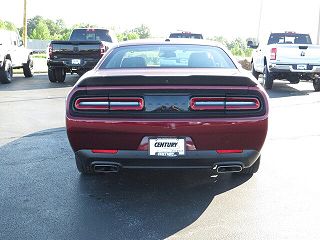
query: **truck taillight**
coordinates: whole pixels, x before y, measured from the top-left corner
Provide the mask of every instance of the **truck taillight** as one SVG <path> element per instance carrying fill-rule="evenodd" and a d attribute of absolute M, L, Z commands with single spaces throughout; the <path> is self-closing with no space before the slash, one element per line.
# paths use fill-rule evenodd
<path fill-rule="evenodd" d="M 144 105 L 144 101 L 142 98 L 138 97 L 109 97 L 111 98 L 105 97 L 87 97 L 83 98 L 77 98 L 74 104 L 75 109 L 80 110 L 85 110 L 104 111 L 108 110 L 113 111 L 139 111 L 143 109 Z"/>
<path fill-rule="evenodd" d="M 50 60 L 52 57 L 53 49 L 52 48 L 52 44 L 49 44 L 48 49 L 48 53 Z"/>
<path fill-rule="evenodd" d="M 276 60 L 277 50 L 277 48 L 271 48 L 270 60 Z"/>
<path fill-rule="evenodd" d="M 258 98 L 250 97 L 195 97 L 190 99 L 190 108 L 193 110 L 226 110 L 230 111 L 241 110 L 258 110 L 261 106 L 260 102 Z"/>
<path fill-rule="evenodd" d="M 108 49 L 107 46 L 106 46 L 103 44 L 101 44 L 100 47 L 100 52 L 101 58 L 107 50 Z"/>

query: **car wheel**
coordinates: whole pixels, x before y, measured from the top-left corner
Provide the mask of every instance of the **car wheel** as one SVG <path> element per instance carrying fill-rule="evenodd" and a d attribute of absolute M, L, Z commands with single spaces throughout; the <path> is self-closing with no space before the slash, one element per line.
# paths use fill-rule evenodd
<path fill-rule="evenodd" d="M 50 82 L 56 82 L 57 80 L 55 75 L 55 71 L 53 69 L 49 69 L 48 67 L 48 77 Z"/>
<path fill-rule="evenodd" d="M 316 92 L 320 91 L 320 78 L 319 77 L 313 80 L 313 85 L 314 89 Z"/>
<path fill-rule="evenodd" d="M 11 83 L 13 74 L 12 64 L 10 60 L 8 58 L 4 63 L 2 68 L 0 68 L 0 79 L 1 83 L 5 84 L 10 83 Z"/>
<path fill-rule="evenodd" d="M 236 174 L 243 175 L 248 175 L 256 173 L 259 169 L 261 156 L 260 155 L 258 159 L 257 159 L 253 165 L 248 168 L 245 168 L 240 172 Z"/>
<path fill-rule="evenodd" d="M 55 72 L 55 77 L 58 83 L 59 82 L 61 83 L 65 81 L 66 75 L 66 71 L 62 68 L 57 68 L 53 71 Z"/>
<path fill-rule="evenodd" d="M 94 174 L 93 168 L 89 165 L 86 165 L 83 161 L 79 156 L 75 156 L 76 165 L 79 172 L 83 174 L 90 175 Z"/>
<path fill-rule="evenodd" d="M 272 89 L 273 83 L 273 79 L 274 81 L 273 77 L 269 71 L 267 67 L 268 66 L 264 66 L 263 77 L 263 84 L 262 84 L 265 89 Z"/>
<path fill-rule="evenodd" d="M 24 75 L 26 78 L 33 77 L 33 61 L 30 55 L 29 55 L 27 63 L 23 65 L 23 71 Z"/>
<path fill-rule="evenodd" d="M 260 73 L 256 71 L 255 70 L 253 62 L 251 65 L 251 71 L 253 76 L 257 79 L 259 78 Z"/>

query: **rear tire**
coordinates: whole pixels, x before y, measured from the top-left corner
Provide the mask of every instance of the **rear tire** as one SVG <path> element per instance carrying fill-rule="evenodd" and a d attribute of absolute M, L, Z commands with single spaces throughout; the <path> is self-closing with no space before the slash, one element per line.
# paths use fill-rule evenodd
<path fill-rule="evenodd" d="M 0 82 L 4 84 L 6 84 L 11 83 L 13 74 L 12 64 L 10 60 L 8 59 L 6 59 L 3 65 L 1 69 L 0 67 Z"/>
<path fill-rule="evenodd" d="M 62 68 L 56 68 L 55 70 L 54 68 L 55 75 L 55 79 L 56 77 L 57 82 L 61 83 L 65 81 L 66 75 L 66 71 Z"/>
<path fill-rule="evenodd" d="M 256 173 L 259 169 L 261 156 L 259 156 L 259 157 L 255 162 L 253 165 L 248 168 L 245 168 L 240 172 L 236 174 L 243 175 L 250 175 Z"/>
<path fill-rule="evenodd" d="M 273 83 L 273 79 L 274 81 L 273 77 L 269 71 L 267 67 L 268 66 L 264 66 L 263 77 L 263 84 L 262 84 L 265 89 L 272 89 Z"/>
<path fill-rule="evenodd" d="M 81 174 L 87 175 L 91 175 L 94 174 L 94 170 L 93 169 L 90 165 L 86 165 L 82 159 L 78 156 L 75 156 L 76 165 L 78 170 Z"/>
<path fill-rule="evenodd" d="M 48 77 L 50 82 L 56 82 L 57 80 L 55 76 L 55 73 L 53 69 L 48 68 Z"/>
<path fill-rule="evenodd" d="M 254 77 L 258 80 L 260 73 L 256 71 L 255 71 L 253 62 L 252 61 L 251 68 L 251 72 Z"/>
<path fill-rule="evenodd" d="M 320 91 L 320 78 L 319 77 L 313 80 L 313 85 L 314 89 L 316 92 Z"/>
<path fill-rule="evenodd" d="M 30 55 L 29 54 L 28 60 L 26 64 L 23 64 L 23 72 L 25 77 L 28 78 L 33 77 L 33 61 Z"/>

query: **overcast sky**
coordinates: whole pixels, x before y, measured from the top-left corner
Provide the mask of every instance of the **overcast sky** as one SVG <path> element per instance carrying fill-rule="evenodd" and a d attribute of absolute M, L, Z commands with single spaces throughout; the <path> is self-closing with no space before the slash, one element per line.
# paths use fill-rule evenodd
<path fill-rule="evenodd" d="M 169 32 L 179 29 L 200 32 L 208 36 L 222 35 L 230 39 L 238 36 L 244 38 L 257 36 L 260 8 L 262 0 L 199 0 L 195 1 L 179 0 L 163 0 L 159 1 L 151 0 L 117 0 L 113 1 L 93 0 L 88 1 L 74 0 L 28 0 L 28 18 L 39 15 L 52 19 L 62 18 L 68 26 L 81 22 L 96 24 L 105 27 L 115 27 L 116 30 L 121 31 L 135 27 L 141 24 L 146 24 L 151 28 L 153 37 L 166 37 Z M 263 6 L 261 26 L 261 39 L 271 32 L 288 30 L 292 31 L 310 33 L 314 42 L 316 41 L 317 27 L 319 16 L 320 0 L 305 0 L 301 1 L 287 0 L 263 0 Z M 4 3 L 0 9 L 0 19 L 10 21 L 14 23 L 18 26 L 22 26 L 23 14 L 23 0 L 11 0 Z"/>

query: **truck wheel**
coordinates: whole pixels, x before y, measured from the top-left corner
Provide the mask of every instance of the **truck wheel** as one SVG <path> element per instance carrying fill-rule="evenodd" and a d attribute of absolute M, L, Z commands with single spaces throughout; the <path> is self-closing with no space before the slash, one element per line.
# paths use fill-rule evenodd
<path fill-rule="evenodd" d="M 79 172 L 86 175 L 90 175 L 94 174 L 94 172 L 91 166 L 90 165 L 86 165 L 82 160 L 80 157 L 76 156 L 75 157 L 76 165 Z"/>
<path fill-rule="evenodd" d="M 256 173 L 259 169 L 261 156 L 259 156 L 259 157 L 252 166 L 248 168 L 245 168 L 240 172 L 236 174 L 240 175 L 248 175 Z"/>
<path fill-rule="evenodd" d="M 29 54 L 28 60 L 26 64 L 23 64 L 23 72 L 25 77 L 28 78 L 33 77 L 33 61 L 30 55 Z"/>
<path fill-rule="evenodd" d="M 267 67 L 268 66 L 264 66 L 263 77 L 263 82 L 262 86 L 263 85 L 265 89 L 272 89 L 273 83 L 273 79 L 274 81 L 273 77 L 269 71 Z"/>
<path fill-rule="evenodd" d="M 253 76 L 258 80 L 260 73 L 256 71 L 255 71 L 253 62 L 252 61 L 251 67 L 251 71 Z"/>
<path fill-rule="evenodd" d="M 286 78 L 288 79 L 287 80 L 292 84 L 297 84 L 301 81 L 300 80 L 298 77 L 290 76 Z"/>
<path fill-rule="evenodd" d="M 53 69 L 49 69 L 48 67 L 48 77 L 50 82 L 56 82 L 57 81 L 55 75 L 55 71 Z"/>
<path fill-rule="evenodd" d="M 313 80 L 313 85 L 314 89 L 316 92 L 320 91 L 320 78 L 319 77 Z"/>
<path fill-rule="evenodd" d="M 0 82 L 4 84 L 11 83 L 13 74 L 12 64 L 10 60 L 8 59 L 6 59 L 4 63 L 2 68 L 0 68 Z"/>
<path fill-rule="evenodd" d="M 61 83 L 64 82 L 66 77 L 66 73 L 64 69 L 62 68 L 57 68 L 53 71 L 55 72 L 55 77 L 58 83 L 59 82 Z"/>

